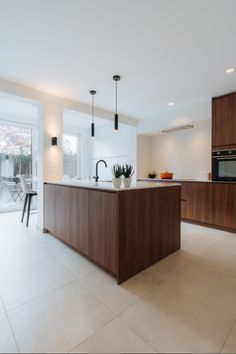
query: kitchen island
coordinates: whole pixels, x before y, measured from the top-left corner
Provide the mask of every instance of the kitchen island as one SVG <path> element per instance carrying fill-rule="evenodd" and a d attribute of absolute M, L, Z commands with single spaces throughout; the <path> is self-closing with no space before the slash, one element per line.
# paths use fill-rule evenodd
<path fill-rule="evenodd" d="M 46 182 L 44 186 L 44 229 L 116 277 L 119 284 L 176 251 L 180 248 L 180 185 L 173 183 L 158 183 L 136 182 L 129 188 L 114 188 L 112 183 L 98 182 L 100 183 L 88 182 L 54 183 Z"/>

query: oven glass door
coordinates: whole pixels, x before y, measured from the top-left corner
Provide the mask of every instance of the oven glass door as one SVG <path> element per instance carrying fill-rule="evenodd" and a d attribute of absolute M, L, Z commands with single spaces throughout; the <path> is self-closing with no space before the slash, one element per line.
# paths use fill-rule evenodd
<path fill-rule="evenodd" d="M 236 180 L 236 157 L 233 157 L 229 158 L 217 158 L 217 179 L 220 180 Z"/>

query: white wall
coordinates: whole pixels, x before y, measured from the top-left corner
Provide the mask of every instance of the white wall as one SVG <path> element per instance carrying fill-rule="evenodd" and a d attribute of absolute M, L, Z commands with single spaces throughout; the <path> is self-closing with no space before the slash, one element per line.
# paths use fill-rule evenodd
<path fill-rule="evenodd" d="M 151 119 L 143 120 L 139 123 L 137 130 L 139 134 L 145 134 L 149 136 L 146 139 L 142 138 L 139 140 L 137 153 L 138 169 L 138 177 L 146 177 L 151 170 L 158 172 L 168 170 L 174 173 L 176 178 L 184 177 L 189 178 L 203 179 L 211 169 L 211 99 L 204 99 L 204 100 L 196 102 L 184 107 L 176 108 L 174 106 L 167 111 Z M 181 125 L 194 123 L 197 128 L 166 134 L 160 134 L 161 130 Z M 149 156 L 151 155 L 151 169 L 149 166 Z M 151 139 L 151 145 L 150 143 L 148 139 Z"/>
<path fill-rule="evenodd" d="M 167 170 L 174 173 L 174 177 L 177 178 L 185 177 L 186 178 L 207 179 L 207 175 L 211 168 L 211 119 L 199 121 L 196 128 L 177 132 L 159 135 L 152 137 L 152 168 L 158 173 Z"/>
<path fill-rule="evenodd" d="M 148 177 L 148 175 L 152 170 L 152 137 L 143 135 L 138 135 L 137 138 L 137 176 L 141 178 Z"/>
<path fill-rule="evenodd" d="M 117 163 L 119 164 L 123 164 L 127 163 L 132 164 L 136 173 L 136 148 L 137 144 L 136 129 L 137 128 L 123 124 L 119 124 L 119 131 L 115 132 L 113 128 L 113 122 L 105 126 L 100 127 L 96 129 L 96 134 L 95 138 L 91 140 L 91 165 L 90 176 L 95 176 L 95 168 L 96 162 L 100 159 L 104 159 L 107 163 L 108 167 L 106 169 L 102 164 L 99 168 L 99 177 L 102 179 L 112 179 L 112 166 Z"/>

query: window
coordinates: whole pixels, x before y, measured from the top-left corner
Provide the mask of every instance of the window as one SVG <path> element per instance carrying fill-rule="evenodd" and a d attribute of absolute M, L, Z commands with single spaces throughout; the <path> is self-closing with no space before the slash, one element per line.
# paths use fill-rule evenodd
<path fill-rule="evenodd" d="M 64 134 L 63 137 L 63 153 L 64 157 L 63 164 L 63 170 L 64 178 L 69 178 L 80 177 L 80 139 L 78 135 L 68 134 Z"/>

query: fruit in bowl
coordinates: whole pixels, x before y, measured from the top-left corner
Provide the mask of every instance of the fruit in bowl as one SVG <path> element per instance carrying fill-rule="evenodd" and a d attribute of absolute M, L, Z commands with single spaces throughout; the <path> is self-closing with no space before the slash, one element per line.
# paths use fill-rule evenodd
<path fill-rule="evenodd" d="M 160 178 L 163 179 L 172 179 L 174 174 L 167 171 L 163 172 L 160 173 Z"/>

